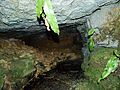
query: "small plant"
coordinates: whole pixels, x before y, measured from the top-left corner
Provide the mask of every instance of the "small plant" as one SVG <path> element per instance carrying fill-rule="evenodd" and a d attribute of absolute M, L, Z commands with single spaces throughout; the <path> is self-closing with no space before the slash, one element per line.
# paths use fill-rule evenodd
<path fill-rule="evenodd" d="M 103 72 L 101 76 L 98 80 L 98 83 L 102 80 L 106 78 L 107 76 L 111 74 L 111 72 L 114 72 L 118 67 L 118 63 L 119 61 L 120 55 L 119 55 L 117 50 L 115 50 L 114 52 L 113 50 L 113 54 L 107 63 L 106 67 Z"/>
<path fill-rule="evenodd" d="M 57 21 L 53 10 L 52 4 L 50 0 L 37 0 L 36 7 L 36 13 L 38 18 L 42 20 L 44 20 L 44 22 L 46 26 L 48 31 L 50 31 L 51 28 L 55 33 L 57 33 L 59 36 L 59 29 Z"/>
<path fill-rule="evenodd" d="M 120 56 L 120 55 L 119 55 L 117 50 L 115 50 L 114 49 L 113 54 L 107 63 L 107 64 L 101 76 L 98 80 L 98 83 L 102 80 L 106 78 L 107 76 L 111 74 L 111 72 L 113 72 L 118 68 L 118 64 Z M 93 35 L 95 32 L 95 30 L 93 28 L 89 30 L 88 33 L 88 46 L 89 52 L 92 52 L 94 50 L 95 44 L 93 37 Z"/>
<path fill-rule="evenodd" d="M 93 28 L 89 30 L 88 33 L 88 48 L 91 53 L 94 49 L 95 45 L 95 43 L 93 38 L 93 34 L 95 33 L 95 30 Z"/>

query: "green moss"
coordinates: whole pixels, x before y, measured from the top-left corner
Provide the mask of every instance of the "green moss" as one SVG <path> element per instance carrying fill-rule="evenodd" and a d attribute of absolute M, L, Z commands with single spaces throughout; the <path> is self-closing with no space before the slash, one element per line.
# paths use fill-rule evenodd
<path fill-rule="evenodd" d="M 0 39 L 0 89 L 1 89 L 5 81 L 9 81 L 12 86 L 10 86 L 14 88 L 15 83 L 18 82 L 22 84 L 24 81 L 23 79 L 27 80 L 25 79 L 25 75 L 26 76 L 30 75 L 33 71 L 35 71 L 34 63 L 37 59 L 38 60 L 36 52 L 34 49 L 23 44 L 19 43 L 19 41 L 15 43 L 15 42 L 8 41 L 6 40 Z M 7 78 L 4 78 L 5 77 Z"/>
<path fill-rule="evenodd" d="M 117 68 L 119 69 L 115 72 L 109 75 L 107 78 L 100 82 L 100 84 L 97 84 L 97 81 L 100 77 L 109 59 L 113 53 L 114 48 L 104 48 L 100 47 L 102 48 L 97 48 L 94 50 L 95 51 L 91 53 L 90 60 L 86 61 L 88 60 L 84 61 L 84 63 L 82 65 L 83 70 L 85 71 L 84 73 L 85 75 L 88 79 L 84 82 L 81 84 L 80 83 L 81 87 L 84 83 L 88 85 L 85 87 L 89 87 L 89 89 L 82 89 L 85 90 L 119 90 L 120 82 L 120 80 L 119 75 L 120 77 L 119 70 L 120 68 Z M 76 89 L 79 90 L 83 90 L 81 89 Z M 94 89 L 91 88 L 93 87 Z"/>

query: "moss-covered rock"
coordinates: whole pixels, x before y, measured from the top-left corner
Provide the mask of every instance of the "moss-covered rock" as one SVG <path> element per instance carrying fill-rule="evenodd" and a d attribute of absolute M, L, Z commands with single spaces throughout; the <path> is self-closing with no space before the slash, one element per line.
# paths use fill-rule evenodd
<path fill-rule="evenodd" d="M 36 51 L 34 49 L 23 44 L 19 41 L 14 39 L 15 40 L 8 40 L 0 39 L 0 89 L 3 88 L 6 90 L 9 90 L 10 88 L 14 89 L 17 82 L 22 83 L 25 81 L 22 79 L 26 78 L 24 77 L 30 74 L 34 71 L 35 71 L 34 63 L 37 59 L 36 54 L 35 56 Z"/>
<path fill-rule="evenodd" d="M 76 90 L 119 90 L 120 86 L 120 67 L 118 67 L 118 68 L 115 72 L 111 73 L 108 77 L 103 80 L 98 84 L 97 82 L 99 78 L 100 78 L 103 71 L 108 61 L 112 55 L 113 53 L 114 48 L 104 48 L 100 47 L 102 48 L 97 48 L 93 51 L 95 52 L 92 52 L 90 56 L 90 60 L 83 61 L 85 62 L 82 65 L 83 70 L 85 71 L 84 73 L 87 78 L 87 79 L 82 82 L 79 82 L 76 88 Z"/>

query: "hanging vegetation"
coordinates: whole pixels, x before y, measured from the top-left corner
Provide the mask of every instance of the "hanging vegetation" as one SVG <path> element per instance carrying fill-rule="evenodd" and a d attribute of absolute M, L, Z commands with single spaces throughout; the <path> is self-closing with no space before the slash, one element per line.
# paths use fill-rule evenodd
<path fill-rule="evenodd" d="M 95 33 L 95 30 L 93 28 L 89 30 L 88 33 L 88 48 L 91 53 L 94 49 L 95 45 L 95 43 L 93 38 L 93 34 Z"/>
<path fill-rule="evenodd" d="M 59 35 L 59 29 L 58 25 L 57 20 L 54 13 L 51 1 L 49 0 L 37 0 L 36 7 L 36 13 L 38 18 L 42 20 L 44 20 L 44 24 L 46 25 L 48 31 L 52 30 L 51 29 L 56 33 Z"/>

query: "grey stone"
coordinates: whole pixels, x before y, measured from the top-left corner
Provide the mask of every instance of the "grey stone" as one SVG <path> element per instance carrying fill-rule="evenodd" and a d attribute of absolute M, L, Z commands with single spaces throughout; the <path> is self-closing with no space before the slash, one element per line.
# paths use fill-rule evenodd
<path fill-rule="evenodd" d="M 107 24 L 108 13 L 114 9 L 115 8 L 120 8 L 120 3 L 116 3 L 118 4 L 114 4 L 106 6 L 101 7 L 101 8 L 102 9 L 98 10 L 89 16 L 89 18 L 90 24 L 92 28 L 101 28 L 106 22 Z"/>
<path fill-rule="evenodd" d="M 109 37 L 103 41 L 99 42 L 97 42 L 97 45 L 105 47 L 110 47 L 117 48 L 119 43 L 119 41 L 117 40 L 113 40 L 113 38 L 111 37 Z"/>
<path fill-rule="evenodd" d="M 29 28 L 30 26 L 34 26 L 38 25 L 38 23 L 36 17 L 35 7 L 36 3 L 35 0 L 0 0 L 0 31 L 3 31 L 5 29 L 22 28 Z M 52 0 L 53 5 L 56 16 L 59 24 L 72 23 L 83 21 L 86 19 L 81 18 L 91 14 L 96 10 L 102 6 L 118 2 L 120 0 Z"/>
<path fill-rule="evenodd" d="M 96 33 L 97 35 L 101 35 L 102 37 L 101 32 L 101 31 L 104 25 L 108 22 L 109 12 L 113 12 L 111 11 L 116 8 L 120 8 L 120 3 L 115 3 L 117 4 L 113 4 L 106 6 L 101 7 L 100 10 L 98 10 L 90 15 L 88 18 L 87 23 L 89 28 L 92 28 L 90 27 L 95 28 Z M 107 36 L 106 34 L 106 39 L 105 39 L 101 41 L 96 41 L 98 46 L 111 47 L 118 47 L 119 43 L 119 40 L 115 40 L 117 39 L 113 40 L 113 36 L 111 35 L 112 36 Z M 96 37 L 97 36 L 93 37 L 96 38 Z"/>

